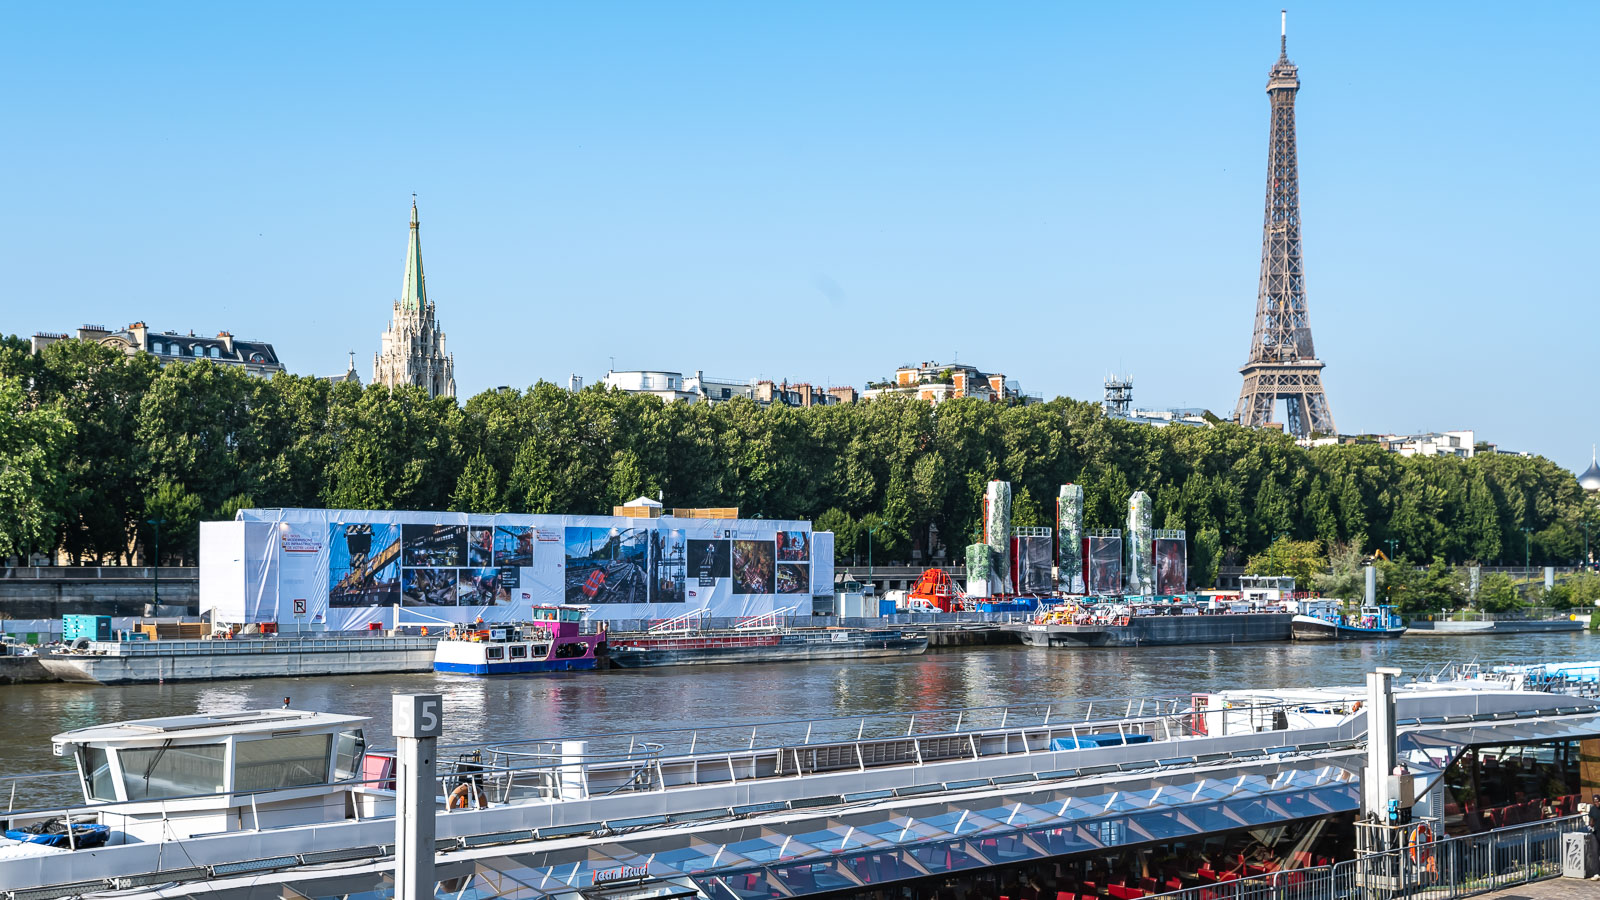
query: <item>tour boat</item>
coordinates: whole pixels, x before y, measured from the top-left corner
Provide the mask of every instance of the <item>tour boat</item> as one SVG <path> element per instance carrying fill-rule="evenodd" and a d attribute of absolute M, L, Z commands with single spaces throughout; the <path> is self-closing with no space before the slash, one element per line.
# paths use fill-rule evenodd
<path fill-rule="evenodd" d="M 596 669 L 598 655 L 605 650 L 606 632 L 580 633 L 585 610 L 578 606 L 533 606 L 529 622 L 522 624 L 477 624 L 452 629 L 437 645 L 433 667 L 438 672 L 491 675 Z"/>
<path fill-rule="evenodd" d="M 1301 613 L 1294 616 L 1292 626 L 1294 640 L 1314 641 L 1331 640 L 1340 641 L 1399 638 L 1406 629 L 1399 615 L 1388 605 L 1362 606 L 1357 616 L 1345 616 L 1342 611 L 1342 604 L 1336 600 L 1319 599 L 1304 602 Z"/>
<path fill-rule="evenodd" d="M 1360 805 L 1371 693 L 1352 688 L 1229 691 L 1114 701 L 1052 698 L 1023 706 L 924 710 L 891 715 L 518 739 L 440 748 L 430 837 L 442 880 L 515 870 L 517 897 L 567 897 L 600 884 L 619 866 L 635 866 L 640 886 L 675 884 L 704 890 L 650 896 L 737 896 L 715 887 L 781 878 L 785 896 L 822 895 L 860 886 L 834 872 L 877 871 L 881 883 L 926 877 L 926 863 L 959 853 L 971 871 L 1008 864 L 1005 847 L 1037 846 L 1031 856 L 1069 862 L 1128 852 L 1170 853 L 1170 843 L 1247 833 L 1275 842 L 1283 865 L 1321 838 L 1351 828 Z M 0 840 L 0 886 L 30 896 L 166 897 L 270 883 L 275 896 L 375 895 L 393 885 L 398 780 L 395 752 L 368 750 L 360 715 L 275 709 L 171 716 L 90 726 L 54 736 L 55 755 L 73 760 L 82 802 L 8 811 L 5 828 L 22 832 L 58 818 L 68 846 Z M 1600 741 L 1600 700 L 1521 689 L 1487 673 L 1469 680 L 1398 685 L 1394 691 L 1398 757 L 1415 781 L 1416 813 L 1442 832 L 1456 815 L 1450 784 L 1474 784 L 1484 747 L 1503 756 L 1508 746 L 1564 768 L 1535 789 L 1548 795 L 1579 779 L 1579 745 Z M 1534 810 L 1521 782 L 1505 781 L 1485 803 L 1513 803 L 1519 816 L 1574 821 L 1570 794 Z M 105 845 L 76 847 L 77 836 L 100 832 Z"/>

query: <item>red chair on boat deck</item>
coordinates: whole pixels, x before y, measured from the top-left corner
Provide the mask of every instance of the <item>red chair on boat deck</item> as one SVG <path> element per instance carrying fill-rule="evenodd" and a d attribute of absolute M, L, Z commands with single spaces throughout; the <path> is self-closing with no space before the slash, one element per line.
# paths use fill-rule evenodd
<path fill-rule="evenodd" d="M 1078 900 L 1076 893 L 1065 891 L 1057 891 L 1055 900 Z"/>
<path fill-rule="evenodd" d="M 1141 877 L 1139 881 L 1139 887 L 1149 894 L 1160 893 L 1160 884 L 1155 878 L 1147 877 Z"/>

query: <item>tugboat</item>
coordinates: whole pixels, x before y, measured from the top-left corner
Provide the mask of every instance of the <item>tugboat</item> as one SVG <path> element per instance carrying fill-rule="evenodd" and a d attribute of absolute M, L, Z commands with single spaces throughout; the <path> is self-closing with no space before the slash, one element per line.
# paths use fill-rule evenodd
<path fill-rule="evenodd" d="M 1312 641 L 1334 640 L 1339 641 L 1399 638 L 1406 629 L 1393 607 L 1388 605 L 1362 606 L 1358 615 L 1353 617 L 1343 615 L 1340 602 L 1335 600 L 1311 600 L 1305 602 L 1302 612 L 1294 617 L 1292 627 L 1294 639 Z"/>
<path fill-rule="evenodd" d="M 433 667 L 438 672 L 491 675 L 596 669 L 598 655 L 605 651 L 606 633 L 580 634 L 580 624 L 586 611 L 580 606 L 533 606 L 529 624 L 498 623 L 487 625 L 480 621 L 471 626 L 453 628 L 437 645 Z"/>

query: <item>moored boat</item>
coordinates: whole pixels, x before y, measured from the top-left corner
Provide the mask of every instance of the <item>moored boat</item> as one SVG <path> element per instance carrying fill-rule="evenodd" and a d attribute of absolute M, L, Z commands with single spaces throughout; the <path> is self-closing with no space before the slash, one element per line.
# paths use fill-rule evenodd
<path fill-rule="evenodd" d="M 922 654 L 928 647 L 928 635 L 887 628 L 829 628 L 777 627 L 775 613 L 757 617 L 730 629 L 699 629 L 688 627 L 693 614 L 670 621 L 657 629 L 640 634 L 614 636 L 606 654 L 612 665 L 628 669 L 658 666 L 864 658 Z"/>
<path fill-rule="evenodd" d="M 1026 624 L 1008 625 L 1026 645 L 1055 648 L 1121 647 L 1278 641 L 1290 639 L 1293 614 L 1247 602 L 1214 602 L 1204 605 L 1181 597 L 1178 602 L 1164 603 L 1070 601 L 1040 612 Z"/>
<path fill-rule="evenodd" d="M 1318 600 L 1305 601 L 1302 612 L 1294 616 L 1292 624 L 1294 640 L 1320 641 L 1325 640 L 1343 641 L 1399 638 L 1407 628 L 1391 605 L 1362 606 L 1358 615 L 1348 616 L 1342 612 L 1342 605 L 1338 600 Z"/>
<path fill-rule="evenodd" d="M 599 655 L 605 651 L 606 632 L 580 633 L 585 609 L 569 606 L 537 606 L 532 608 L 528 624 L 482 624 L 453 629 L 438 643 L 433 668 L 439 672 L 484 675 L 514 674 L 595 669 Z"/>

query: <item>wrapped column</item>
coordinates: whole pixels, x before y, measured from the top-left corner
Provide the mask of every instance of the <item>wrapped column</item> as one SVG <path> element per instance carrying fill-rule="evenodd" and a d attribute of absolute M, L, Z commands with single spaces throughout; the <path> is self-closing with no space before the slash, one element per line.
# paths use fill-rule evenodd
<path fill-rule="evenodd" d="M 991 551 L 987 543 L 977 543 L 968 546 L 966 559 L 967 575 L 966 594 L 970 597 L 990 597 L 989 581 L 991 572 Z"/>
<path fill-rule="evenodd" d="M 984 540 L 991 552 L 990 594 L 1005 593 L 1010 579 L 1010 556 L 1011 486 L 1008 482 L 995 480 L 989 482 L 986 490 L 984 512 Z"/>
<path fill-rule="evenodd" d="M 1153 512 L 1150 499 L 1143 491 L 1137 491 L 1130 496 L 1126 533 L 1126 591 L 1131 594 L 1146 596 L 1154 595 L 1156 591 L 1152 554 L 1153 546 Z"/>
<path fill-rule="evenodd" d="M 1086 594 L 1083 558 L 1083 525 L 1084 491 L 1080 485 L 1068 484 L 1059 487 L 1057 517 L 1057 532 L 1059 539 L 1058 572 L 1058 584 L 1061 592 L 1071 594 Z"/>

